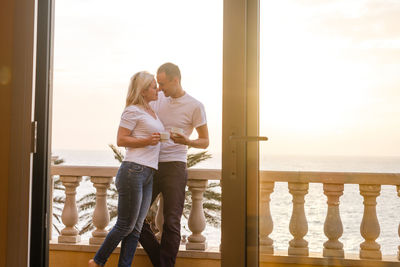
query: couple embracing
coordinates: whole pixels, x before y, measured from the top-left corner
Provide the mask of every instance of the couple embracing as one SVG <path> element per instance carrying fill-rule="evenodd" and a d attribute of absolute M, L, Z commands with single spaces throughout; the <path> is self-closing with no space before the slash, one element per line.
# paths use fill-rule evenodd
<path fill-rule="evenodd" d="M 126 107 L 122 114 L 117 136 L 117 146 L 126 147 L 126 155 L 118 171 L 115 182 L 118 192 L 118 216 L 116 224 L 109 233 L 93 259 L 89 260 L 89 267 L 104 266 L 107 259 L 122 240 L 118 266 L 131 266 L 138 242 L 140 242 L 155 267 L 174 266 L 180 243 L 180 222 L 184 205 L 187 176 L 186 162 L 187 158 L 187 146 L 198 148 L 207 148 L 209 143 L 208 131 L 204 106 L 197 100 L 185 92 L 181 85 L 181 74 L 177 65 L 170 63 L 165 63 L 158 68 L 155 80 L 153 75 L 147 72 L 138 72 L 131 79 L 126 100 Z M 163 213 L 164 219 L 161 242 L 157 240 L 148 223 L 144 221 L 150 206 L 159 193 L 163 193 L 164 205 Z M 188 139 L 194 128 L 198 132 L 198 138 L 193 140 Z M 165 142 L 161 142 L 161 132 L 164 138 L 171 129 L 175 130 Z"/>

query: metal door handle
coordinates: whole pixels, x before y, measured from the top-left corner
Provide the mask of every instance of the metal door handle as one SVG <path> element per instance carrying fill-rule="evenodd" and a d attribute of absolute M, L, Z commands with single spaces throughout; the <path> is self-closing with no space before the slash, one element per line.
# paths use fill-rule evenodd
<path fill-rule="evenodd" d="M 268 137 L 264 136 L 229 136 L 229 140 L 232 141 L 241 141 L 245 142 L 258 141 L 267 141 L 268 139 Z"/>
<path fill-rule="evenodd" d="M 236 179 L 237 170 L 236 166 L 237 161 L 237 157 L 236 153 L 239 143 L 239 142 L 252 142 L 257 141 L 255 142 L 263 141 L 267 141 L 268 139 L 267 137 L 263 136 L 239 136 L 231 135 L 233 136 L 229 136 L 230 145 L 231 153 L 230 153 L 232 158 L 231 159 L 232 164 L 230 168 L 231 168 L 231 173 L 230 178 L 232 179 Z M 240 144 L 244 144 L 242 143 L 240 143 Z"/>

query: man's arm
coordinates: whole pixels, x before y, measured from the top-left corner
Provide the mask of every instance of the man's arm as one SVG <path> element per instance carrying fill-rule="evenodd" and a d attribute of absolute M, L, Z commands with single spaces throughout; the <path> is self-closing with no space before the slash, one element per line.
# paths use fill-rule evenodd
<path fill-rule="evenodd" d="M 209 139 L 208 130 L 207 124 L 195 128 L 198 134 L 198 138 L 193 140 L 191 140 L 186 136 L 178 133 L 174 134 L 175 136 L 171 135 L 171 139 L 176 143 L 187 145 L 191 147 L 204 149 L 208 147 L 209 143 Z"/>

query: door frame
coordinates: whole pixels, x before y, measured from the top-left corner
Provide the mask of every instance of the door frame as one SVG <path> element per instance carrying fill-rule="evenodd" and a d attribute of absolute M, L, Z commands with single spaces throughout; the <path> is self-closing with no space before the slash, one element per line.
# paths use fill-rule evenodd
<path fill-rule="evenodd" d="M 23 267 L 29 265 L 29 238 L 32 230 L 30 226 L 31 210 L 32 155 L 31 150 L 31 124 L 33 117 L 35 82 L 36 38 L 36 1 L 6 0 L 2 6 L 4 13 L 2 11 L 1 21 L 7 21 L 6 26 L 0 28 L 4 41 L 0 55 L 1 59 L 5 59 L 4 64 L 10 71 L 10 80 L 1 88 L 7 96 L 5 100 L 8 111 L 4 113 L 5 119 L 2 125 L 5 131 L 5 139 L 8 143 L 5 160 L 8 176 L 2 178 L 6 187 L 4 199 L 5 213 L 1 220 L 2 229 L 6 228 L 5 247 L 0 253 L 4 257 L 0 262 L 5 262 L 5 266 L 19 266 Z"/>
<path fill-rule="evenodd" d="M 30 255 L 30 266 L 48 266 L 49 236 L 50 230 L 52 226 L 50 218 L 53 215 L 49 213 L 50 198 L 49 200 L 50 184 L 51 144 L 52 92 L 53 45 L 54 9 L 54 0 L 38 0 L 37 9 L 37 27 L 36 68 L 36 83 L 34 101 L 34 120 L 37 126 L 36 131 L 37 136 L 35 153 L 33 155 L 32 180 L 32 185 L 31 192 L 32 196 L 31 214 Z"/>
<path fill-rule="evenodd" d="M 223 98 L 222 163 L 222 180 L 221 266 L 258 266 L 258 188 L 259 166 L 258 143 L 250 143 L 230 140 L 230 136 L 258 136 L 259 131 L 258 106 L 259 46 L 259 0 L 224 0 L 223 65 Z M 49 199 L 47 198 L 49 169 L 51 114 L 51 84 L 53 20 L 53 10 L 54 6 L 52 0 L 38 0 L 38 12 L 39 12 L 37 28 L 37 57 L 35 105 L 35 119 L 38 123 L 38 129 L 37 152 L 34 157 L 32 182 L 36 184 L 32 196 L 32 201 L 38 221 L 32 222 L 31 235 L 32 245 L 34 239 L 40 240 L 40 253 L 30 258 L 31 262 L 44 262 L 46 267 L 48 262 L 48 234 L 49 220 L 48 207 Z"/>
<path fill-rule="evenodd" d="M 223 97 L 222 142 L 222 162 L 221 183 L 222 187 L 221 258 L 221 266 L 258 266 L 258 214 L 259 170 L 259 147 L 258 142 L 248 142 L 239 137 L 259 136 L 259 9 L 259 0 L 224 0 L 223 61 Z M 233 140 L 233 136 L 239 139 Z"/>

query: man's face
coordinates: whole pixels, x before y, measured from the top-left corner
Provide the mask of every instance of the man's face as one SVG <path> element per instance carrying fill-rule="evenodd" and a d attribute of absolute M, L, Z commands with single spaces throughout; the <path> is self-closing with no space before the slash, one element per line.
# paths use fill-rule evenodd
<path fill-rule="evenodd" d="M 163 91 L 165 96 L 167 97 L 172 96 L 172 98 L 175 94 L 177 90 L 177 78 L 172 78 L 171 80 L 166 76 L 165 72 L 162 72 L 157 74 L 157 82 L 159 86 L 159 90 L 161 90 Z"/>

